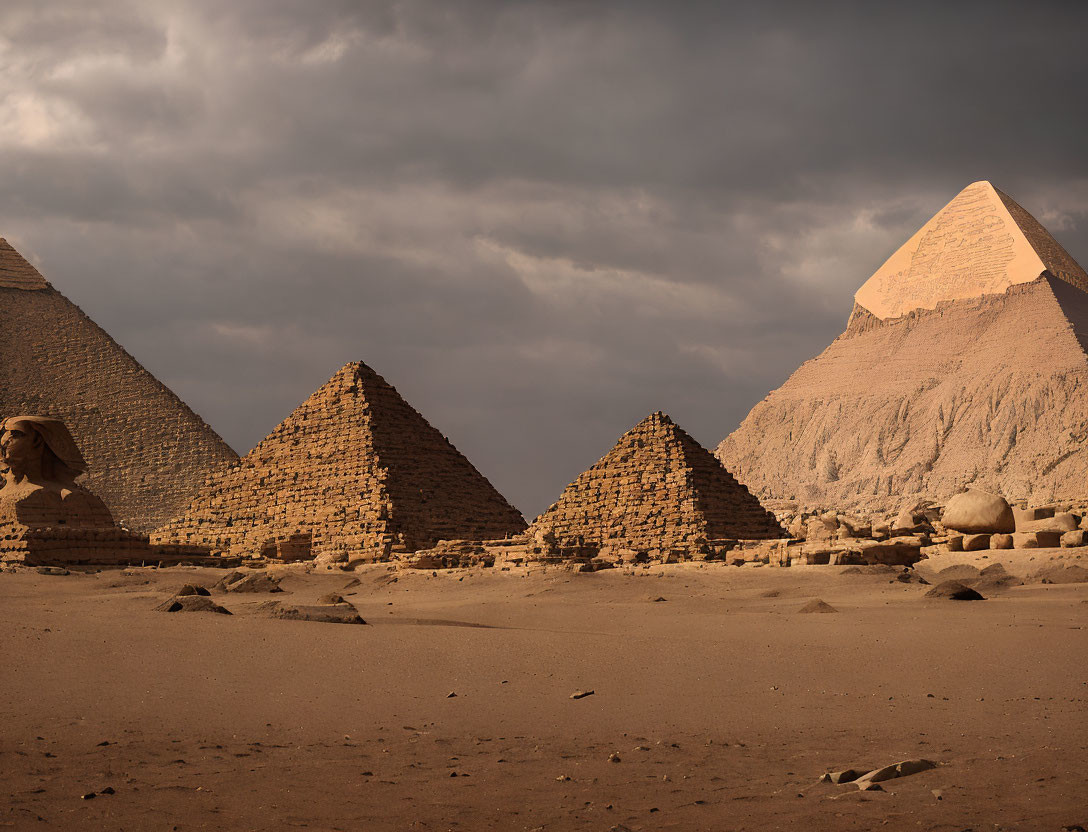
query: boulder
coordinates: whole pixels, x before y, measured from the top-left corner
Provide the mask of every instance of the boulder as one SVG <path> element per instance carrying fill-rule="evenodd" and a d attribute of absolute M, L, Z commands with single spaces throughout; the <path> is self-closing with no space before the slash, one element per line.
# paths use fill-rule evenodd
<path fill-rule="evenodd" d="M 838 523 L 834 513 L 828 513 L 820 516 L 809 518 L 806 523 L 804 536 L 806 540 L 811 541 L 829 540 L 834 537 L 838 529 Z"/>
<path fill-rule="evenodd" d="M 963 551 L 963 535 L 953 534 L 948 537 L 947 542 L 948 552 L 958 552 Z"/>
<path fill-rule="evenodd" d="M 960 582 L 952 580 L 947 580 L 938 584 L 924 594 L 927 598 L 940 598 L 961 601 L 985 600 L 981 594 Z"/>
<path fill-rule="evenodd" d="M 177 591 L 176 596 L 209 596 L 210 594 L 209 590 L 200 585 L 190 584 L 186 584 Z"/>
<path fill-rule="evenodd" d="M 1059 512 L 1051 516 L 1028 521 L 1017 521 L 1016 531 L 1025 533 L 1030 532 L 1048 531 L 1062 533 L 1079 529 L 1080 519 L 1075 515 L 1069 512 Z"/>
<path fill-rule="evenodd" d="M 1063 534 L 1060 541 L 1060 545 L 1064 548 L 1073 548 L 1082 547 L 1088 544 L 1088 531 L 1079 530 L 1069 531 Z"/>
<path fill-rule="evenodd" d="M 889 780 L 916 774 L 936 767 L 936 763 L 923 759 L 907 760 L 871 771 L 853 781 L 861 791 L 868 790 L 870 785 Z"/>
<path fill-rule="evenodd" d="M 972 489 L 953 496 L 947 503 L 942 519 L 944 526 L 957 532 L 975 534 L 1011 533 L 1015 531 L 1015 521 L 1012 509 L 1008 502 L 1001 496 L 978 490 Z"/>
<path fill-rule="evenodd" d="M 275 593 L 285 591 L 278 585 L 280 580 L 265 572 L 248 575 L 236 572 L 232 575 L 241 575 L 240 579 L 231 581 L 229 576 L 218 583 L 215 587 L 231 593 Z"/>
<path fill-rule="evenodd" d="M 1044 548 L 1058 548 L 1061 544 L 1062 533 L 1051 531 L 1039 531 L 1037 532 L 1031 532 L 1017 533 L 1013 534 L 1014 548 L 1021 549 Z"/>
<path fill-rule="evenodd" d="M 196 594 L 175 596 L 154 609 L 158 611 L 167 612 L 208 612 L 229 615 L 233 614 L 228 610 L 216 604 L 208 597 Z"/>
<path fill-rule="evenodd" d="M 1020 530 L 1036 520 L 1041 519 L 1041 515 L 1038 509 L 1034 508 L 1013 508 L 1014 521 L 1016 529 Z"/>
<path fill-rule="evenodd" d="M 965 534 L 963 537 L 963 552 L 986 550 L 990 548 L 991 538 L 991 534 Z"/>
<path fill-rule="evenodd" d="M 366 624 L 365 620 L 360 617 L 355 607 L 347 603 L 331 605 L 312 606 L 288 605 L 275 601 L 269 601 L 258 606 L 258 611 L 271 618 L 285 620 L 345 624 Z"/>
<path fill-rule="evenodd" d="M 928 520 L 922 506 L 916 503 L 905 507 L 900 511 L 892 523 L 891 527 L 893 531 L 914 531 L 921 527 L 928 526 Z"/>
<path fill-rule="evenodd" d="M 993 549 L 1005 550 L 1013 548 L 1013 536 L 1010 534 L 994 534 L 990 536 L 990 548 Z"/>
<path fill-rule="evenodd" d="M 955 581 L 969 583 L 979 578 L 980 574 L 980 570 L 975 566 L 968 564 L 954 564 L 940 570 L 936 576 L 940 582 Z"/>

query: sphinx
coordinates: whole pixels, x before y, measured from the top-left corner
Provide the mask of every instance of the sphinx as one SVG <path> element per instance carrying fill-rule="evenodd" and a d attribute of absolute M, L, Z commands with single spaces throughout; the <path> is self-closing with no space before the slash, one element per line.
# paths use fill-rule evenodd
<path fill-rule="evenodd" d="M 57 418 L 32 415 L 21 415 L 2 419 L 0 425 L 0 561 L 19 562 L 30 565 L 111 564 L 169 561 L 208 555 L 208 551 L 189 548 L 151 546 L 147 537 L 133 532 L 117 524 L 110 510 L 100 498 L 76 482 L 88 466 L 68 428 Z"/>
<path fill-rule="evenodd" d="M 39 527 L 64 526 L 71 528 L 112 528 L 116 525 L 112 514 L 101 499 L 75 482 L 76 478 L 86 472 L 87 465 L 67 427 L 58 419 L 39 416 L 16 416 L 4 420 L 0 425 L 0 464 L 6 467 L 0 492 L 0 523 Z"/>

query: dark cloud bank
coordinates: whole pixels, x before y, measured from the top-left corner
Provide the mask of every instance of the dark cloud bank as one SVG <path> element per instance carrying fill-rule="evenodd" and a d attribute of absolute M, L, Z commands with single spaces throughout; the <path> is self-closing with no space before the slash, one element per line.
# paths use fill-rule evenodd
<path fill-rule="evenodd" d="M 644 414 L 663 408 L 709 447 L 734 428 L 752 405 L 842 330 L 855 288 L 915 229 L 968 182 L 987 177 L 1038 216 L 1082 263 L 1088 260 L 1088 172 L 1084 158 L 1087 7 L 1081 4 L 799 4 L 330 2 L 9 2 L 0 7 L 0 187 L 0 232 L 37 263 L 49 278 L 244 453 L 345 361 L 363 359 L 388 378 L 531 518 Z"/>

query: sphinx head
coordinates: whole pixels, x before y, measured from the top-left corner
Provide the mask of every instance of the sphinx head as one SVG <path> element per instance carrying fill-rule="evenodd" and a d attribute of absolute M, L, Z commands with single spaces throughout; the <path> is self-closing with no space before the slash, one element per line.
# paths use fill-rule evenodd
<path fill-rule="evenodd" d="M 9 476 L 17 480 L 25 479 L 70 483 L 86 470 L 86 464 L 68 429 L 60 420 L 36 416 L 16 416 L 4 420 L 0 425 L 0 462 L 9 469 Z"/>

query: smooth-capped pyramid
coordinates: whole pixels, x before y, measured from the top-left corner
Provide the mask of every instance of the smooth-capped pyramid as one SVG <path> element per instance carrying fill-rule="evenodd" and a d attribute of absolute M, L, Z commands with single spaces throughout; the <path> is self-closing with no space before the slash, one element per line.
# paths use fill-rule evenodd
<path fill-rule="evenodd" d="M 883 320 L 899 317 L 915 309 L 934 309 L 943 302 L 1004 293 L 1009 287 L 1034 281 L 1046 272 L 1088 292 L 1088 275 L 1042 226 L 1014 200 L 984 180 L 967 186 L 904 244 L 855 293 L 856 314 L 867 312 Z"/>
<path fill-rule="evenodd" d="M 152 535 L 155 542 L 203 544 L 230 554 L 257 554 L 272 541 L 311 541 L 313 556 L 333 555 L 354 559 L 380 559 L 391 553 L 428 548 L 440 540 L 502 538 L 525 530 L 524 519 L 453 445 L 404 400 L 393 387 L 364 363 L 348 363 L 232 468 L 211 478 L 185 512 Z"/>
<path fill-rule="evenodd" d="M 664 414 L 656 411 L 622 436 L 610 451 L 566 488 L 557 502 L 539 516 L 530 527 L 531 535 L 552 534 L 558 540 L 577 538 L 601 547 L 657 549 L 695 548 L 708 541 L 727 539 L 762 539 L 786 537 L 773 516 L 709 452 Z"/>
<path fill-rule="evenodd" d="M 182 510 L 209 474 L 237 460 L 237 456 L 210 427 L 70 301 L 52 287 L 6 240 L 0 240 L 0 417 L 29 413 L 58 418 L 67 425 L 89 464 L 89 473 L 80 483 L 101 497 L 119 521 L 134 531 L 146 532 Z"/>
<path fill-rule="evenodd" d="M 1084 497 L 1088 488 L 1088 275 L 1041 225 L 1017 203 L 985 181 L 969 185 L 890 258 L 858 291 L 847 328 L 822 354 L 802 365 L 784 384 L 755 406 L 743 423 L 718 446 L 716 455 L 765 500 L 792 500 L 804 507 L 895 509 L 914 499 L 944 500 L 968 484 L 1001 492 L 1009 499 L 1039 502 Z"/>

